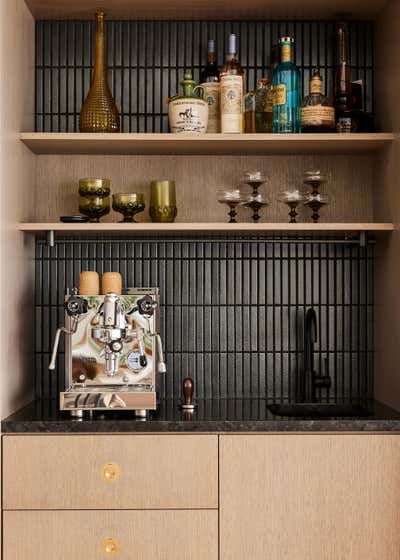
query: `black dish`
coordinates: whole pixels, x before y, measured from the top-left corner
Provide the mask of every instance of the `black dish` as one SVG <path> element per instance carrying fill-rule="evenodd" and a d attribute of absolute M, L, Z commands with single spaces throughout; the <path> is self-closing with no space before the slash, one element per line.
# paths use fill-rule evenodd
<path fill-rule="evenodd" d="M 74 216 L 60 216 L 60 221 L 64 223 L 85 223 L 89 221 L 89 218 L 84 216 L 78 215 Z"/>

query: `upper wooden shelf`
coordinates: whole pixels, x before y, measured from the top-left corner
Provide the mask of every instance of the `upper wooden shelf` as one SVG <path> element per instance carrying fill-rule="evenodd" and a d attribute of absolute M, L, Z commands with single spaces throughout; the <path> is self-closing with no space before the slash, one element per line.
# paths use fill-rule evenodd
<path fill-rule="evenodd" d="M 83 233 L 146 234 L 151 234 L 202 233 L 217 233 L 225 235 L 234 234 L 243 234 L 271 233 L 278 232 L 284 234 L 294 233 L 299 234 L 342 234 L 362 232 L 388 233 L 394 231 L 394 225 L 390 223 L 299 223 L 293 224 L 287 223 L 240 223 L 232 224 L 219 222 L 215 223 L 208 222 L 198 223 L 162 223 L 141 222 L 132 224 L 120 223 L 109 223 L 105 222 L 99 223 L 70 224 L 58 222 L 52 223 L 19 223 L 18 230 L 30 233 L 61 232 L 65 234 Z"/>
<path fill-rule="evenodd" d="M 210 134 L 200 135 L 160 133 L 109 133 L 105 134 L 75 133 L 22 133 L 20 138 L 35 154 L 76 154 L 121 155 L 252 155 L 287 154 L 349 154 L 376 151 L 393 142 L 395 136 L 391 133 L 349 134 L 290 134 L 286 135 L 258 134 L 231 135 L 227 134 Z"/>
<path fill-rule="evenodd" d="M 100 8 L 106 12 L 109 19 L 189 19 L 295 19 L 327 19 L 334 18 L 343 13 L 350 14 L 353 18 L 362 19 L 367 19 L 376 17 L 385 5 L 386 0 L 246 0 L 135 0 L 76 0 L 25 0 L 35 19 L 55 18 L 60 19 L 82 19 L 93 18 L 93 14 Z"/>

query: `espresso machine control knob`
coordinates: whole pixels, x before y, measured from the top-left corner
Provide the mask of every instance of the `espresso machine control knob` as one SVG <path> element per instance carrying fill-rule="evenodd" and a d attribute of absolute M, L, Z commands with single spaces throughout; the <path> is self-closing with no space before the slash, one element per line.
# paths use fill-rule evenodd
<path fill-rule="evenodd" d="M 193 400 L 194 388 L 194 382 L 190 377 L 186 377 L 183 381 L 182 387 L 183 395 L 183 403 L 181 406 L 182 409 L 188 411 L 193 411 L 196 405 Z"/>

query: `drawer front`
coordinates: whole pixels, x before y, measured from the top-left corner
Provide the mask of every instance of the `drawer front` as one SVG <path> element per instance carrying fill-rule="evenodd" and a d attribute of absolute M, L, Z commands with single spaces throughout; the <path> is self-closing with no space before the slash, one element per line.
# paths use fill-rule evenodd
<path fill-rule="evenodd" d="M 4 512 L 4 560 L 55 560 L 70 560 L 75 558 L 89 560 L 102 560 L 109 558 L 124 560 L 179 560 L 218 560 L 218 512 L 205 510 L 189 511 L 171 511 L 37 511 L 33 512 L 17 511 Z"/>
<path fill-rule="evenodd" d="M 3 507 L 10 510 L 31 509 L 183 509 L 197 508 L 212 509 L 218 507 L 218 446 L 217 435 L 90 435 L 52 436 L 42 435 L 38 436 L 3 436 Z"/>

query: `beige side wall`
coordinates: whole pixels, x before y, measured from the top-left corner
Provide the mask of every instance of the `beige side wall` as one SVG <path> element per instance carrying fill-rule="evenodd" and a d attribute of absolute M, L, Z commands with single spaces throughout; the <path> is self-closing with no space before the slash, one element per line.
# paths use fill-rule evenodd
<path fill-rule="evenodd" d="M 23 0 L 1 0 L 0 5 L 0 193 L 1 198 L 0 211 L 1 236 L 0 241 L 0 311 L 1 315 L 0 330 L 0 414 L 3 418 L 32 399 L 33 375 L 34 366 L 32 352 L 33 326 L 32 320 L 33 312 L 32 288 L 33 284 L 33 243 L 16 231 L 16 222 L 31 217 L 35 182 L 36 164 L 35 157 L 18 141 L 18 133 L 22 130 L 33 130 L 34 96 L 34 21 Z"/>

